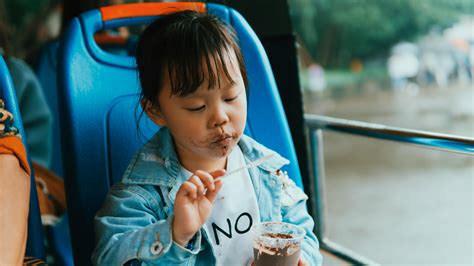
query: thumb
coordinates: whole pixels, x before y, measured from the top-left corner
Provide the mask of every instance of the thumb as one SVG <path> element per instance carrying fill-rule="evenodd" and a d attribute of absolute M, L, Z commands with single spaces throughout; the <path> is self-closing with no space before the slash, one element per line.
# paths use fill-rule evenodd
<path fill-rule="evenodd" d="M 298 265 L 299 266 L 307 266 L 308 265 L 304 260 L 300 259 L 299 258 Z"/>

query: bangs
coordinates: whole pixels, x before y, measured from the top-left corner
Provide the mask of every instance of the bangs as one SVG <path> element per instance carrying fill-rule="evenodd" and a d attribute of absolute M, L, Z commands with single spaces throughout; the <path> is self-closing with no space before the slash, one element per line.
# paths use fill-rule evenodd
<path fill-rule="evenodd" d="M 239 68 L 242 73 L 243 62 L 239 47 L 237 45 L 235 34 L 233 30 L 229 28 L 217 18 L 207 16 L 203 16 L 174 24 L 168 28 L 169 40 L 163 53 L 166 57 L 164 61 L 167 69 L 171 87 L 171 94 L 180 97 L 186 96 L 194 92 L 207 81 L 208 89 L 222 86 L 222 82 L 234 85 L 235 83 L 230 74 L 228 65 L 235 52 Z M 189 25 L 181 25 L 185 23 Z M 220 73 L 224 73 L 223 77 Z"/>
<path fill-rule="evenodd" d="M 235 31 L 218 18 L 212 15 L 199 13 L 192 11 L 184 11 L 160 17 L 147 27 L 140 38 L 137 47 L 136 60 L 141 88 L 141 100 L 145 99 L 159 107 L 158 96 L 168 80 L 172 96 L 183 97 L 193 93 L 205 83 L 211 89 L 229 84 L 235 86 L 235 81 L 231 75 L 229 70 L 237 64 L 246 89 L 248 84 L 247 75 L 243 58 Z"/>

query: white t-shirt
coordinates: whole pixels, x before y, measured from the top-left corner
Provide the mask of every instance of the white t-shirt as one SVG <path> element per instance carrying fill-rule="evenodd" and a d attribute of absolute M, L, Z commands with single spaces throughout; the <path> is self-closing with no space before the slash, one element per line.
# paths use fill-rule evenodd
<path fill-rule="evenodd" d="M 260 222 L 260 216 L 255 191 L 248 170 L 246 169 L 222 178 L 223 185 L 214 202 L 212 212 L 209 218 L 203 227 L 207 232 L 213 246 L 217 261 L 216 265 L 249 265 L 253 258 L 253 252 L 252 237 L 250 229 L 255 224 Z M 237 145 L 228 157 L 227 168 L 227 172 L 245 165 L 245 160 L 240 149 Z M 183 169 L 189 177 L 192 174 L 188 171 Z"/>

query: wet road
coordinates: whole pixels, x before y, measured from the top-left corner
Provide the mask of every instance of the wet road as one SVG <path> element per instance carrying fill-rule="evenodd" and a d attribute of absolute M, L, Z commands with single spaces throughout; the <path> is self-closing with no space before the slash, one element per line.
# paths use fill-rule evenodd
<path fill-rule="evenodd" d="M 473 253 L 473 199 L 474 157 L 431 150 L 400 144 L 328 132 L 324 132 L 326 170 L 326 188 L 328 207 L 328 227 L 330 239 L 382 264 L 470 265 L 474 264 Z M 429 88 L 421 89 L 417 94 L 413 91 L 378 91 L 370 88 L 357 95 L 332 97 L 310 94 L 305 95 L 305 112 L 407 128 L 474 137 L 474 87 L 470 86 L 452 86 L 448 89 Z"/>

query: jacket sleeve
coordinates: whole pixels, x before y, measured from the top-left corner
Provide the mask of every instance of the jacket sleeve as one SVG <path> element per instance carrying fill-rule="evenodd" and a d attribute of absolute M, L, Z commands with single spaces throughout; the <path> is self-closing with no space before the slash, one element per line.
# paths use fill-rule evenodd
<path fill-rule="evenodd" d="M 310 265 L 315 265 L 319 266 L 322 265 L 322 256 L 319 250 L 319 243 L 317 238 L 313 231 L 314 225 L 314 221 L 307 211 L 306 202 L 308 198 L 306 195 L 286 174 L 279 175 L 283 185 L 281 199 L 282 213 L 282 221 L 300 226 L 305 229 L 306 235 L 302 244 L 301 258 Z"/>
<path fill-rule="evenodd" d="M 171 227 L 173 216 L 165 217 L 163 205 L 159 200 L 159 196 L 140 186 L 130 186 L 119 184 L 114 186 L 107 196 L 102 209 L 97 213 L 95 218 L 96 246 L 92 258 L 94 265 L 122 265 L 126 264 L 139 265 L 179 265 L 183 264 L 190 265 L 194 264 L 197 254 L 201 248 L 201 232 L 197 233 L 194 247 L 190 250 L 182 247 L 173 241 Z"/>

